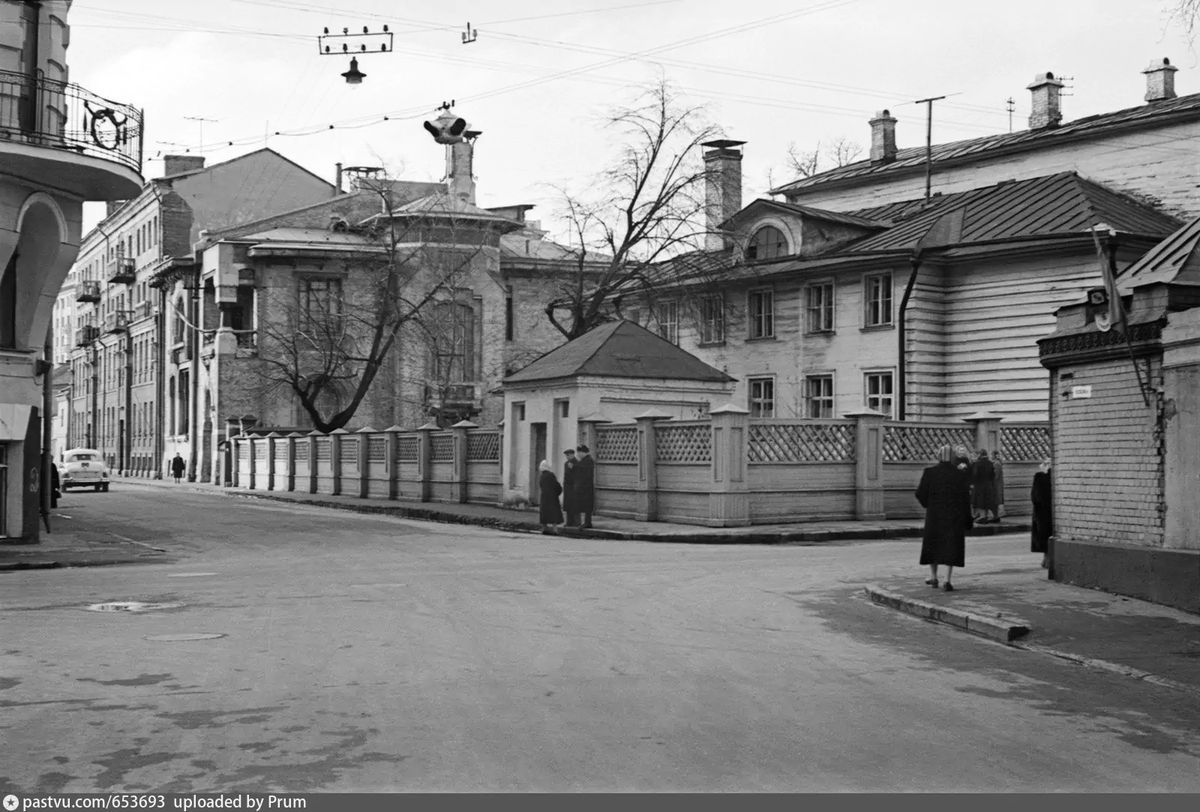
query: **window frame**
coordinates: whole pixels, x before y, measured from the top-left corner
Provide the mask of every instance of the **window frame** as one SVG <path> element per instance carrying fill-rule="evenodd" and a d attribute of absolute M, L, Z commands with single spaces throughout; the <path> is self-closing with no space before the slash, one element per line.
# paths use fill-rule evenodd
<path fill-rule="evenodd" d="M 719 345 L 725 343 L 725 302 L 723 294 L 710 294 L 703 297 L 700 304 L 699 345 Z"/>
<path fill-rule="evenodd" d="M 832 372 L 826 373 L 816 373 L 805 375 L 804 380 L 804 393 L 805 415 L 807 419 L 834 419 L 836 415 L 836 396 L 835 377 Z M 828 395 L 824 391 L 818 396 L 814 396 L 812 385 L 817 382 L 828 383 Z M 823 412 L 828 405 L 828 414 L 814 414 L 814 411 Z M 819 404 L 820 408 L 814 410 L 814 406 Z"/>
<path fill-rule="evenodd" d="M 339 330 L 344 316 L 344 285 L 342 276 L 313 274 L 304 274 L 296 276 L 298 306 L 297 311 L 300 329 L 304 329 L 313 325 L 315 321 L 312 312 L 314 285 L 318 283 L 323 285 L 327 304 L 337 302 L 336 313 L 333 307 L 329 306 L 329 324 L 332 329 Z M 336 295 L 330 296 L 334 285 L 336 285 Z"/>
<path fill-rule="evenodd" d="M 770 222 L 762 224 L 752 232 L 746 244 L 745 252 L 745 258 L 747 262 L 767 261 L 786 257 L 790 255 L 790 243 L 786 231 L 775 224 Z M 769 230 L 775 232 L 778 236 L 778 240 L 770 243 L 762 242 L 758 239 Z M 761 255 L 760 250 L 769 246 L 771 250 L 770 255 Z"/>
<path fill-rule="evenodd" d="M 811 281 L 805 285 L 806 313 L 806 334 L 830 334 L 836 332 L 836 285 L 835 280 L 823 280 Z M 814 306 L 814 294 L 820 291 L 828 291 L 827 300 Z M 814 311 L 820 311 L 821 321 L 821 326 L 814 326 Z M 824 325 L 826 315 L 828 319 L 828 326 Z"/>
<path fill-rule="evenodd" d="M 894 273 L 890 271 L 865 274 L 863 280 L 863 329 L 880 329 L 893 327 L 895 318 L 894 279 Z M 873 283 L 887 279 L 886 303 L 887 307 L 886 318 L 872 320 L 872 311 L 875 303 Z M 880 297 L 881 302 L 884 297 Z"/>
<path fill-rule="evenodd" d="M 775 292 L 773 288 L 767 287 L 753 288 L 747 291 L 746 309 L 747 317 L 747 340 L 753 341 L 758 340 L 767 340 L 775 338 Z M 770 303 L 769 309 L 763 309 L 756 315 L 753 307 L 756 297 L 762 297 L 768 295 Z M 756 323 L 764 319 L 769 321 L 769 329 L 759 334 L 755 333 Z"/>
<path fill-rule="evenodd" d="M 655 309 L 656 334 L 674 345 L 679 346 L 679 322 L 680 304 L 678 300 L 671 300 L 660 303 Z M 672 318 L 666 318 L 669 313 Z"/>
<path fill-rule="evenodd" d="M 755 376 L 747 376 L 747 407 L 751 418 L 772 419 L 776 416 L 777 407 L 776 382 L 776 375 L 757 375 Z M 762 391 L 756 396 L 754 390 L 756 385 L 763 387 L 769 387 L 769 396 Z M 756 415 L 756 407 L 759 413 Z"/>
<path fill-rule="evenodd" d="M 891 368 L 885 369 L 869 369 L 863 371 L 863 405 L 867 408 L 887 415 L 889 419 L 894 419 L 896 403 L 896 377 L 895 370 Z M 871 379 L 876 378 L 881 380 L 886 378 L 889 384 L 887 394 L 879 393 L 871 394 L 870 389 Z M 873 398 L 881 403 L 886 400 L 889 408 L 885 409 L 870 404 Z"/>

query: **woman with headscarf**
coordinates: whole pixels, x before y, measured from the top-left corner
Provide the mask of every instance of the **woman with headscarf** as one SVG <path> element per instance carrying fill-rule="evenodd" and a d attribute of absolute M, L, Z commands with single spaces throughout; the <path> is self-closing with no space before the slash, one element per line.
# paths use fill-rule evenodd
<path fill-rule="evenodd" d="M 1049 539 L 1053 533 L 1052 512 L 1051 460 L 1047 459 L 1041 464 L 1040 469 L 1034 476 L 1031 492 L 1031 497 L 1033 512 L 1032 521 L 1031 552 L 1043 554 L 1041 566 L 1047 569 L 1049 564 L 1048 549 Z"/>
<path fill-rule="evenodd" d="M 550 526 L 562 524 L 564 520 L 559 498 L 563 489 L 547 460 L 543 460 L 539 466 L 539 490 L 540 494 L 539 511 L 539 520 L 543 527 L 543 534 L 550 534 Z"/>
<path fill-rule="evenodd" d="M 922 548 L 919 564 L 930 566 L 931 576 L 925 583 L 934 588 L 939 586 L 938 565 L 946 566 L 945 591 L 955 591 L 951 581 L 953 567 L 965 566 L 965 531 L 973 525 L 968 480 L 956 466 L 954 448 L 944 444 L 939 450 L 939 461 L 937 465 L 925 469 L 915 496 L 926 511 Z"/>

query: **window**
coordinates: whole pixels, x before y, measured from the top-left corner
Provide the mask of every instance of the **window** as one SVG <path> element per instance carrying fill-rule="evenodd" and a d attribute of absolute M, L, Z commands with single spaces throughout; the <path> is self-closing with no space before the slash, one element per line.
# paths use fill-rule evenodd
<path fill-rule="evenodd" d="M 181 297 L 175 301 L 174 309 L 174 333 L 173 340 L 175 344 L 181 344 L 185 341 L 186 331 L 186 325 L 184 313 L 184 299 Z"/>
<path fill-rule="evenodd" d="M 323 330 L 337 330 L 340 324 L 342 305 L 342 282 L 340 278 L 303 277 L 299 281 L 300 310 L 305 328 L 316 327 Z"/>
<path fill-rule="evenodd" d="M 746 260 L 762 260 L 776 258 L 787 255 L 787 240 L 779 229 L 772 226 L 764 226 L 756 231 L 747 245 Z"/>
<path fill-rule="evenodd" d="M 562 400 L 558 402 L 560 414 L 559 416 L 564 419 L 570 416 L 570 408 L 569 400 Z"/>
<path fill-rule="evenodd" d="M 866 311 L 864 318 L 864 324 L 868 327 L 892 325 L 892 274 L 868 275 L 864 281 Z"/>
<path fill-rule="evenodd" d="M 774 394 L 774 379 L 769 377 L 762 378 L 748 378 L 749 408 L 751 418 L 773 418 L 775 413 Z"/>
<path fill-rule="evenodd" d="M 678 302 L 666 302 L 659 306 L 657 316 L 659 336 L 674 344 L 678 345 L 678 331 L 679 309 Z"/>
<path fill-rule="evenodd" d="M 525 421 L 525 402 L 513 403 L 513 408 L 514 418 L 516 422 L 521 422 Z"/>
<path fill-rule="evenodd" d="M 701 304 L 701 343 L 707 344 L 714 343 L 720 343 L 725 340 L 724 307 L 724 301 L 722 295 L 704 297 Z"/>
<path fill-rule="evenodd" d="M 433 385 L 474 381 L 475 335 L 475 321 L 473 309 L 467 304 L 456 302 L 440 302 L 433 308 L 431 329 Z"/>
<path fill-rule="evenodd" d="M 830 332 L 834 330 L 834 286 L 832 282 L 808 285 L 808 332 Z"/>
<path fill-rule="evenodd" d="M 891 416 L 893 411 L 893 375 L 892 371 L 882 372 L 865 373 L 864 380 L 865 404 L 867 408 Z"/>
<path fill-rule="evenodd" d="M 748 298 L 748 309 L 749 335 L 750 339 L 768 338 L 774 336 L 773 312 L 773 292 L 769 290 L 750 291 Z"/>
<path fill-rule="evenodd" d="M 805 384 L 806 406 L 807 418 L 832 418 L 834 405 L 833 392 L 833 375 L 828 375 L 807 376 Z"/>

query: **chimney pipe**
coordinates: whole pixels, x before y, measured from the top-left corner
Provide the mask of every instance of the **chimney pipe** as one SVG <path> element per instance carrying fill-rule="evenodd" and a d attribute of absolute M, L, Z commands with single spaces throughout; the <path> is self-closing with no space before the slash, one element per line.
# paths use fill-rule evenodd
<path fill-rule="evenodd" d="M 1178 69 L 1170 63 L 1168 58 L 1151 62 L 1148 68 L 1141 72 L 1146 75 L 1147 89 L 1144 99 L 1148 102 L 1153 102 L 1173 99 L 1177 97 L 1174 87 L 1174 74 Z"/>
<path fill-rule="evenodd" d="M 336 178 L 334 194 L 336 196 L 343 194 L 343 164 L 340 162 L 336 162 Z"/>
<path fill-rule="evenodd" d="M 1035 76 L 1035 81 L 1026 88 L 1032 92 L 1032 110 L 1029 119 L 1029 128 L 1035 130 L 1056 127 L 1060 122 L 1062 117 L 1060 107 L 1060 92 L 1064 84 L 1055 78 L 1054 74 L 1049 72 Z"/>
<path fill-rule="evenodd" d="M 705 251 L 720 251 L 732 246 L 732 240 L 728 235 L 721 233 L 719 227 L 742 208 L 742 171 L 741 164 L 743 156 L 741 148 L 745 141 L 721 139 L 703 143 L 702 147 L 707 149 L 703 156 L 705 166 L 706 224 Z"/>
<path fill-rule="evenodd" d="M 873 164 L 888 163 L 895 160 L 897 151 L 895 134 L 896 120 L 886 109 L 876 113 L 876 117 L 869 121 L 872 136 L 870 154 L 870 159 Z"/>
<path fill-rule="evenodd" d="M 447 180 L 450 194 L 472 204 L 476 203 L 475 184 L 473 174 L 473 151 L 475 139 L 480 135 L 482 131 L 465 131 L 461 142 L 446 145 L 447 173 Z"/>

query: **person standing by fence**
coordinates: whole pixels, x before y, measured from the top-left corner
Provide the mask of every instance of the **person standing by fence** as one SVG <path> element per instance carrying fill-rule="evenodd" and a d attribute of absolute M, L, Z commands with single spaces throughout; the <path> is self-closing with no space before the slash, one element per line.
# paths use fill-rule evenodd
<path fill-rule="evenodd" d="M 574 507 L 579 515 L 579 527 L 586 528 L 592 527 L 592 515 L 594 508 L 594 481 L 595 461 L 590 455 L 589 447 L 582 444 L 577 447 L 579 458 L 575 472 L 576 481 Z"/>
<path fill-rule="evenodd" d="M 563 490 L 548 461 L 543 459 L 539 466 L 539 520 L 543 527 L 543 534 L 550 534 L 550 527 L 562 524 L 563 516 L 559 501 L 559 497 Z"/>
<path fill-rule="evenodd" d="M 936 589 L 939 585 L 938 566 L 946 566 L 944 591 L 955 591 L 951 581 L 953 568 L 965 566 L 965 533 L 973 524 L 969 485 L 966 477 L 957 469 L 954 449 L 947 444 L 939 448 L 939 461 L 937 465 L 925 469 L 916 493 L 916 498 L 926 511 L 923 539 L 919 563 L 930 567 L 931 577 L 924 583 Z"/>
<path fill-rule="evenodd" d="M 576 469 L 578 464 L 574 449 L 567 449 L 563 452 L 566 457 L 562 482 L 563 495 L 562 500 L 562 506 L 567 526 L 573 527 L 578 524 L 578 516 L 576 506 Z"/>
<path fill-rule="evenodd" d="M 972 507 L 976 511 L 975 518 L 980 524 L 993 523 L 999 523 L 998 506 L 995 487 L 995 469 L 985 449 L 979 449 L 978 457 L 971 469 L 972 489 Z"/>
<path fill-rule="evenodd" d="M 1032 515 L 1031 552 L 1043 554 L 1041 565 L 1044 569 L 1049 567 L 1048 542 L 1053 534 L 1051 460 L 1047 459 L 1041 464 L 1040 469 L 1034 476 L 1031 491 Z"/>

